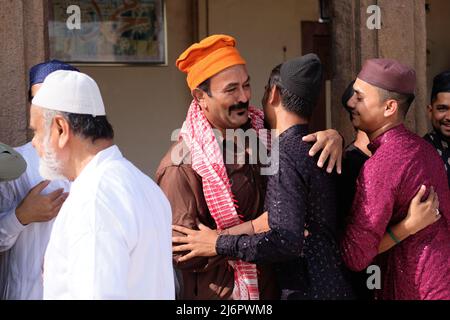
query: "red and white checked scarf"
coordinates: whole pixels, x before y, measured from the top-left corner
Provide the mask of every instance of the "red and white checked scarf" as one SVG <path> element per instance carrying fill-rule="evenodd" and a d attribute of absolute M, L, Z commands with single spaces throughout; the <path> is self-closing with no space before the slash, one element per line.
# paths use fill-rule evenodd
<path fill-rule="evenodd" d="M 185 142 L 191 153 L 191 162 L 193 170 L 202 177 L 203 187 L 203 191 L 208 208 L 216 223 L 218 229 L 222 230 L 242 223 L 237 213 L 235 206 L 236 201 L 233 196 L 229 180 L 223 160 L 223 155 L 214 134 L 210 124 L 201 110 L 199 105 L 194 100 L 191 104 L 185 121 L 179 135 Z M 256 265 L 239 260 L 229 262 L 234 269 L 234 282 L 233 299 L 238 300 L 259 300 L 259 295 Z M 255 107 L 249 106 L 249 115 L 253 129 L 259 134 L 259 130 L 264 128 L 263 112 Z"/>

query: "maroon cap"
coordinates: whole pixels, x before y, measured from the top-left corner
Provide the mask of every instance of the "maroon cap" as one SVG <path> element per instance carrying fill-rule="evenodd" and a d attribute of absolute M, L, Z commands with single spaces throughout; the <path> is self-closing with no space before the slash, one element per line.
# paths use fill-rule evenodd
<path fill-rule="evenodd" d="M 362 80 L 372 85 L 380 88 L 398 93 L 407 94 L 414 94 L 416 85 L 416 75 L 415 70 L 392 59 L 368 59 L 364 64 L 360 72 L 357 77 Z"/>

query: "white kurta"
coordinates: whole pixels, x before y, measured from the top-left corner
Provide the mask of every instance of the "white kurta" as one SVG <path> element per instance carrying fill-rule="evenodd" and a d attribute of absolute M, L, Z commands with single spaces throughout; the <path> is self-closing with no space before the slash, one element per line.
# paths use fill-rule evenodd
<path fill-rule="evenodd" d="M 15 212 L 16 208 L 34 186 L 43 180 L 39 173 L 39 157 L 30 142 L 15 149 L 23 156 L 27 163 L 27 170 L 21 177 L 13 181 L 0 183 L 0 299 L 42 299 L 43 295 L 42 274 L 43 260 L 47 244 L 49 239 L 53 221 L 31 223 L 25 226 L 18 221 Z M 42 193 L 47 194 L 59 188 L 65 188 L 65 192 L 69 190 L 69 181 L 52 181 Z"/>
<path fill-rule="evenodd" d="M 44 268 L 44 299 L 174 299 L 174 282 L 172 262 L 171 235 L 171 222 L 172 218 L 170 204 L 161 190 L 153 181 L 122 156 L 117 146 L 112 146 L 98 153 L 88 164 L 72 184 L 71 191 L 55 222 L 45 257 Z"/>

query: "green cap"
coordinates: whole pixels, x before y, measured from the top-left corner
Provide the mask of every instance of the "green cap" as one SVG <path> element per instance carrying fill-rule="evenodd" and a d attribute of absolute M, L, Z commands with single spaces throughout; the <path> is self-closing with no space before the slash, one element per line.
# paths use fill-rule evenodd
<path fill-rule="evenodd" d="M 7 145 L 0 143 L 0 181 L 7 181 L 17 179 L 26 169 L 27 165 L 23 157 L 11 147 Z"/>

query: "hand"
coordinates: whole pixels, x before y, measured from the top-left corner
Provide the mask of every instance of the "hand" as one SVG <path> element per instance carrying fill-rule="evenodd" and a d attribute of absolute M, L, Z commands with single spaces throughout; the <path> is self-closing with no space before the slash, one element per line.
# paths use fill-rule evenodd
<path fill-rule="evenodd" d="M 316 142 L 311 148 L 309 152 L 309 156 L 314 156 L 318 151 L 322 150 L 317 165 L 321 168 L 323 167 L 324 163 L 328 160 L 327 172 L 330 173 L 332 172 L 335 165 L 336 165 L 337 174 L 341 174 L 342 166 L 343 137 L 335 130 L 333 129 L 329 129 L 324 131 L 320 131 L 303 137 L 302 141 L 309 142 Z"/>
<path fill-rule="evenodd" d="M 172 243 L 182 243 L 182 245 L 174 246 L 172 248 L 174 253 L 176 252 L 191 251 L 187 254 L 182 256 L 177 262 L 183 262 L 198 256 L 208 257 L 217 256 L 216 247 L 216 242 L 219 235 L 216 230 L 213 230 L 207 227 L 200 223 L 199 226 L 199 230 L 193 230 L 180 226 L 173 225 L 171 229 L 187 235 L 183 237 L 172 237 Z"/>
<path fill-rule="evenodd" d="M 26 225 L 33 222 L 43 222 L 51 220 L 56 216 L 67 197 L 69 193 L 64 193 L 64 189 L 58 189 L 47 195 L 41 195 L 41 193 L 48 185 L 51 181 L 42 181 L 30 190 L 26 197 L 22 201 L 16 209 L 16 214 L 17 218 L 21 224 Z"/>
<path fill-rule="evenodd" d="M 266 211 L 257 218 L 251 221 L 254 231 L 254 233 L 262 233 L 270 231 L 270 229 L 268 221 L 268 212 Z"/>
<path fill-rule="evenodd" d="M 438 214 L 439 202 L 437 194 L 435 192 L 433 186 L 427 199 L 423 202 L 420 202 L 426 191 L 426 187 L 422 185 L 415 197 L 411 201 L 406 218 L 404 220 L 404 224 L 410 235 L 414 234 L 435 222 L 441 218 L 441 214 Z"/>

